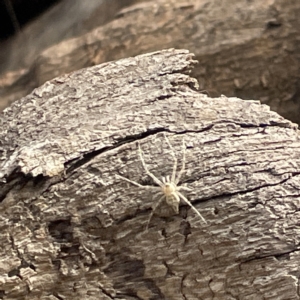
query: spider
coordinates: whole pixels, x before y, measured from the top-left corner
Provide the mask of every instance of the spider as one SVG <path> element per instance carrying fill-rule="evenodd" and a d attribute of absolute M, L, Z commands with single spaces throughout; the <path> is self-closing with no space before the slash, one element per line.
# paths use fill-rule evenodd
<path fill-rule="evenodd" d="M 206 221 L 195 207 L 191 203 L 179 190 L 190 190 L 189 188 L 178 185 L 182 175 L 185 171 L 185 146 L 184 139 L 182 144 L 183 152 L 182 166 L 176 177 L 177 167 L 177 159 L 175 155 L 174 150 L 169 140 L 165 134 L 164 135 L 165 139 L 168 145 L 171 150 L 171 154 L 173 158 L 174 162 L 173 170 L 171 176 L 162 177 L 162 180 L 159 180 L 154 174 L 150 172 L 145 162 L 144 158 L 144 154 L 138 142 L 138 151 L 141 162 L 144 169 L 146 173 L 158 186 L 142 185 L 138 183 L 120 175 L 117 175 L 117 177 L 134 185 L 144 189 L 149 189 L 159 191 L 154 194 L 154 198 L 161 196 L 153 207 L 147 223 L 146 231 L 152 218 L 155 211 L 161 202 L 165 199 L 166 202 L 178 215 L 179 211 L 179 204 L 181 199 L 192 208 L 205 224 Z"/>

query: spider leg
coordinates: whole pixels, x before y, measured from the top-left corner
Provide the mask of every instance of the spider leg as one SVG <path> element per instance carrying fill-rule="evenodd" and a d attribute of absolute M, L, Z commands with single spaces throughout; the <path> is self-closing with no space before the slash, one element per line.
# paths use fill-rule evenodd
<path fill-rule="evenodd" d="M 159 205 L 165 197 L 164 195 L 163 195 L 152 208 L 152 210 L 147 223 L 146 230 L 148 230 L 149 224 L 152 218 L 155 211 Z"/>
<path fill-rule="evenodd" d="M 136 182 L 129 179 L 118 174 L 116 174 L 117 177 L 132 184 L 141 188 L 148 189 L 159 189 L 157 188 L 159 187 L 155 186 L 142 185 Z"/>
<path fill-rule="evenodd" d="M 157 196 L 158 196 L 162 194 L 162 192 L 160 191 L 156 193 L 155 193 L 153 197 L 154 200 Z M 157 187 L 156 186 L 156 188 L 157 188 Z"/>
<path fill-rule="evenodd" d="M 166 141 L 168 145 L 171 150 L 171 154 L 173 158 L 174 162 L 174 164 L 171 178 L 171 182 L 175 183 L 176 178 L 177 164 L 177 159 L 175 155 L 174 149 L 171 144 L 168 138 L 164 132 L 164 136 Z"/>
<path fill-rule="evenodd" d="M 183 156 L 182 161 L 182 166 L 180 171 L 177 176 L 176 180 L 174 181 L 176 185 L 178 184 L 181 178 L 181 177 L 185 170 L 186 154 L 186 147 L 184 139 L 183 138 L 182 145 Z"/>
<path fill-rule="evenodd" d="M 181 199 L 185 201 L 185 203 L 189 205 L 197 214 L 202 220 L 204 223 L 208 223 L 206 221 L 199 212 L 191 203 L 185 196 L 178 191 L 177 192 L 177 193 Z"/>
<path fill-rule="evenodd" d="M 144 160 L 143 156 L 143 152 L 140 146 L 140 144 L 138 144 L 139 149 L 139 153 L 140 159 L 142 163 L 144 169 L 147 175 L 153 179 L 153 181 L 161 187 L 163 187 L 164 184 L 152 173 L 149 170 Z"/>

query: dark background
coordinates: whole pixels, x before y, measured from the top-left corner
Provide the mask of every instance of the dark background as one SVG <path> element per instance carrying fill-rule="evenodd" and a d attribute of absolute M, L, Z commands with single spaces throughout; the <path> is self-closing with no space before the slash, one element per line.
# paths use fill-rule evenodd
<path fill-rule="evenodd" d="M 53 5 L 63 0 L 0 0 L 0 41 L 4 40 L 8 38 L 25 25 L 30 21 L 38 16 Z"/>

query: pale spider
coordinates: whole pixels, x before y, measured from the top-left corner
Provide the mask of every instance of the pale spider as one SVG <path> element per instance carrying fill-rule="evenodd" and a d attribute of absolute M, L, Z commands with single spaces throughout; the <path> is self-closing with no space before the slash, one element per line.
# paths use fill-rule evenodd
<path fill-rule="evenodd" d="M 121 179 L 124 180 L 134 185 L 144 189 L 153 189 L 158 191 L 153 198 L 155 198 L 160 195 L 163 194 L 152 208 L 152 211 L 149 218 L 147 223 L 146 230 L 147 230 L 150 222 L 155 211 L 161 202 L 165 199 L 166 202 L 178 215 L 179 211 L 179 204 L 181 199 L 193 209 L 205 224 L 206 221 L 195 207 L 191 203 L 179 190 L 190 190 L 188 187 L 178 186 L 181 177 L 185 170 L 185 148 L 186 150 L 185 144 L 183 139 L 183 152 L 182 167 L 176 177 L 177 167 L 177 159 L 175 155 L 174 150 L 169 140 L 165 134 L 164 136 L 168 145 L 171 150 L 171 154 L 173 158 L 174 162 L 173 170 L 171 178 L 170 180 L 170 176 L 163 177 L 161 181 L 152 173 L 149 170 L 146 164 L 144 159 L 144 155 L 139 143 L 138 144 L 139 155 L 144 169 L 147 175 L 153 179 L 153 181 L 159 186 L 152 186 L 142 185 L 138 183 L 120 175 L 116 175 Z"/>

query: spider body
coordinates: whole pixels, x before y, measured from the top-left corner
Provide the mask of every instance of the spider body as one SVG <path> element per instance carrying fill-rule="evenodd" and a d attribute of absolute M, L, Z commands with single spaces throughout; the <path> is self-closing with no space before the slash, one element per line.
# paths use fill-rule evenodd
<path fill-rule="evenodd" d="M 165 197 L 165 200 L 168 206 L 169 205 L 178 215 L 179 211 L 179 207 L 180 199 L 177 193 L 177 188 L 175 184 L 171 182 L 170 181 L 168 177 L 164 178 L 163 177 L 162 183 L 163 181 L 163 185 L 161 188 L 162 193 Z"/>
<path fill-rule="evenodd" d="M 201 219 L 202 221 L 206 223 L 205 219 L 202 216 L 198 211 L 184 195 L 179 190 L 190 190 L 189 188 L 182 186 L 178 185 L 181 177 L 185 170 L 185 145 L 183 140 L 183 153 L 182 166 L 176 177 L 177 167 L 177 159 L 175 155 L 174 150 L 165 134 L 164 136 L 168 145 L 171 150 L 171 154 L 173 158 L 174 162 L 173 171 L 171 177 L 169 176 L 164 177 L 160 180 L 152 173 L 149 170 L 144 160 L 143 152 L 139 143 L 138 146 L 140 159 L 142 163 L 144 169 L 146 173 L 158 186 L 154 186 L 142 185 L 138 183 L 120 175 L 116 175 L 120 178 L 134 185 L 144 189 L 149 189 L 159 191 L 154 195 L 154 199 L 155 198 L 159 197 L 157 201 L 153 207 L 149 219 L 147 223 L 147 230 L 151 219 L 156 209 L 163 200 L 178 214 L 179 210 L 180 198 L 193 209 Z"/>

